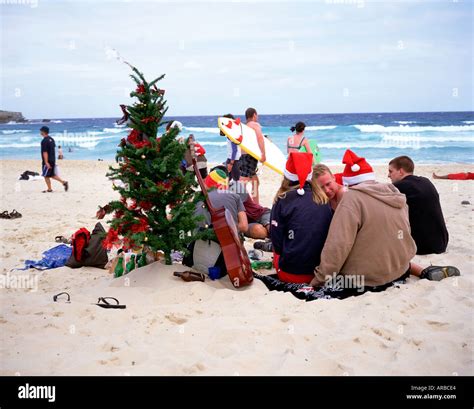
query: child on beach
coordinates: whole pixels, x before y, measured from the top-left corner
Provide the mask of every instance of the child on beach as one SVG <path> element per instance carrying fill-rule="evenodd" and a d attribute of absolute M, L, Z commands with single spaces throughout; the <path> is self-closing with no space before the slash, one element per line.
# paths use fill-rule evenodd
<path fill-rule="evenodd" d="M 290 152 L 281 186 L 276 196 L 271 215 L 271 224 L 270 233 L 274 251 L 274 266 L 281 281 L 293 283 L 309 283 L 314 277 L 314 268 L 320 263 L 320 257 L 328 232 L 332 217 L 332 213 L 326 195 L 316 183 L 312 183 L 312 165 L 313 157 L 312 153 Z"/>

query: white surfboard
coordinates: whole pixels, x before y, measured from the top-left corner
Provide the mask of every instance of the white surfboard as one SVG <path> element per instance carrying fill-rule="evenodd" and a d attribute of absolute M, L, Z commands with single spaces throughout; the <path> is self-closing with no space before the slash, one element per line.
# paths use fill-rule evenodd
<path fill-rule="evenodd" d="M 228 139 L 240 146 L 240 147 L 244 152 L 249 154 L 257 160 L 261 160 L 261 153 L 259 148 L 256 134 L 254 130 L 241 122 L 239 117 L 234 120 L 223 117 L 218 117 L 218 126 Z M 278 147 L 272 142 L 264 136 L 266 161 L 263 164 L 278 173 L 283 175 L 286 163 L 286 157 Z"/>

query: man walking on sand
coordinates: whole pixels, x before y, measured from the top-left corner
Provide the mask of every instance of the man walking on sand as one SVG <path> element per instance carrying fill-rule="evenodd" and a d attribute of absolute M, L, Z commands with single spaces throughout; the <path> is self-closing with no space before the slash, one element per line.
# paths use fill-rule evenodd
<path fill-rule="evenodd" d="M 43 191 L 43 193 L 53 192 L 51 185 L 51 179 L 54 179 L 61 183 L 64 187 L 65 191 L 68 191 L 69 186 L 67 181 L 62 180 L 55 172 L 56 161 L 55 148 L 55 142 L 53 138 L 49 136 L 49 127 L 43 126 L 40 130 L 43 139 L 41 142 L 42 173 L 42 175 L 45 179 L 47 190 Z"/>
<path fill-rule="evenodd" d="M 258 161 L 250 155 L 242 153 L 240 160 L 241 172 L 241 177 L 240 181 L 245 184 L 251 182 L 252 186 L 251 195 L 254 200 L 258 205 L 259 201 L 259 180 L 256 172 Z M 265 163 L 266 159 L 264 137 L 262 133 L 260 124 L 258 122 L 258 116 L 257 111 L 253 108 L 248 108 L 245 113 L 247 125 L 255 131 L 259 148 L 261 152 L 261 157 L 260 162 Z"/>

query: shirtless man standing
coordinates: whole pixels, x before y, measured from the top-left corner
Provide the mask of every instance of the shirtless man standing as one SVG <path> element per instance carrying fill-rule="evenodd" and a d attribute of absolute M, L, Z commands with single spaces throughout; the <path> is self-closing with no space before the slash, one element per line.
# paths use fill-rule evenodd
<path fill-rule="evenodd" d="M 255 202 L 259 204 L 259 180 L 256 171 L 258 161 L 249 154 L 242 154 L 240 161 L 241 163 L 241 177 L 240 181 L 245 184 L 249 182 L 252 184 L 251 195 Z M 260 124 L 258 122 L 258 116 L 257 111 L 253 108 L 248 108 L 245 113 L 247 125 L 256 132 L 258 144 L 261 152 L 261 157 L 260 162 L 265 162 L 266 160 L 264 139 L 264 135 L 262 133 Z"/>

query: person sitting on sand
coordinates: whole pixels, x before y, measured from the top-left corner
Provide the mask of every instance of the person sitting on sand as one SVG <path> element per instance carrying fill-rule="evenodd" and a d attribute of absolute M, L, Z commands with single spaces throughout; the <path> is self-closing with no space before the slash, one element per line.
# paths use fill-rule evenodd
<path fill-rule="evenodd" d="M 221 169 L 217 169 L 210 172 L 208 176 L 205 178 L 204 182 L 208 190 L 209 199 L 213 207 L 216 209 L 224 208 L 229 211 L 237 227 L 239 233 L 245 233 L 248 229 L 248 221 L 243 203 L 239 195 L 228 190 L 228 182 L 227 175 Z M 203 215 L 205 218 L 205 224 L 210 225 L 211 221 L 210 214 L 206 206 L 201 201 L 196 207 L 198 215 Z"/>
<path fill-rule="evenodd" d="M 342 199 L 344 192 L 347 188 L 336 182 L 336 178 L 331 171 L 326 165 L 322 164 L 317 164 L 313 169 L 312 177 L 314 182 L 322 189 L 328 198 L 332 209 L 334 212 Z"/>
<path fill-rule="evenodd" d="M 281 186 L 276 195 L 271 214 L 271 223 L 270 234 L 274 252 L 274 266 L 277 272 L 278 278 L 282 281 L 293 283 L 309 283 L 314 277 L 313 270 L 320 262 L 320 257 L 331 222 L 332 214 L 326 195 L 316 183 L 312 183 L 312 167 L 313 157 L 312 153 L 290 152 L 284 173 L 284 177 Z"/>
<path fill-rule="evenodd" d="M 405 279 L 411 274 L 432 280 L 439 280 L 448 276 L 460 275 L 459 269 L 451 266 L 432 266 L 425 268 L 410 262 L 416 253 L 416 245 L 410 234 L 410 228 L 406 198 L 391 184 L 379 183 L 375 181 L 375 175 L 371 167 L 364 158 L 358 157 L 354 152 L 347 150 L 342 161 L 346 166 L 342 176 L 343 182 L 351 187 L 344 193 L 344 198 L 337 206 L 321 256 L 321 262 L 314 272 L 315 277 L 310 284 L 316 288 L 323 285 L 336 274 L 346 276 L 364 276 L 364 288 L 343 288 L 354 296 L 367 291 L 379 291 L 391 285 L 395 281 Z"/>
<path fill-rule="evenodd" d="M 244 236 L 255 239 L 264 239 L 269 237 L 270 225 L 270 219 L 271 209 L 255 202 L 243 183 L 231 180 L 229 184 L 229 191 L 239 195 L 244 205 L 248 221 L 249 221 L 249 227 Z"/>
<path fill-rule="evenodd" d="M 420 255 L 445 253 L 448 243 L 449 237 L 439 199 L 439 195 L 435 187 L 429 179 L 419 176 L 413 175 L 414 169 L 414 162 L 407 156 L 400 156 L 393 159 L 389 162 L 388 175 L 394 185 L 401 193 L 405 195 L 409 211 L 409 217 L 411 229 L 411 234 L 417 246 L 417 254 Z"/>
<path fill-rule="evenodd" d="M 303 146 L 306 148 L 306 152 L 312 152 L 309 142 L 304 135 L 304 131 L 306 126 L 304 122 L 297 122 L 296 125 L 290 128 L 291 132 L 296 132 L 296 134 L 288 137 L 287 142 L 287 155 L 291 152 L 299 152 L 301 147 Z"/>
<path fill-rule="evenodd" d="M 452 173 L 445 175 L 437 175 L 433 172 L 432 177 L 435 179 L 439 179 L 460 180 L 474 180 L 474 173 L 468 172 L 464 172 L 460 173 Z"/>
<path fill-rule="evenodd" d="M 237 227 L 237 234 L 244 234 L 248 229 L 248 222 L 243 203 L 238 194 L 227 191 L 228 183 L 226 173 L 220 169 L 216 169 L 211 171 L 204 181 L 208 191 L 209 199 L 213 207 L 217 210 L 223 208 L 229 213 L 234 222 Z M 218 267 L 220 272 L 220 276 L 226 275 L 226 267 L 220 245 L 216 240 L 196 240 L 190 244 L 188 248 L 189 254 L 184 257 L 183 264 L 189 266 L 207 273 L 210 267 Z M 202 202 L 198 202 L 196 205 L 195 215 L 204 218 L 198 224 L 198 229 L 208 229 L 212 222 L 210 213 L 206 205 Z"/>

